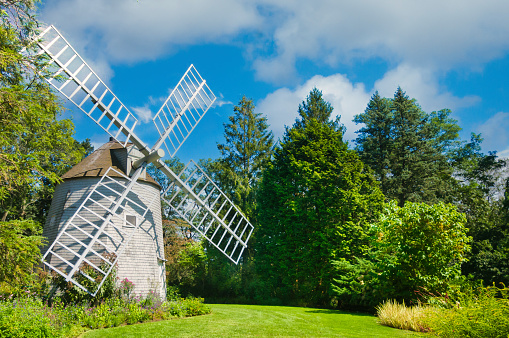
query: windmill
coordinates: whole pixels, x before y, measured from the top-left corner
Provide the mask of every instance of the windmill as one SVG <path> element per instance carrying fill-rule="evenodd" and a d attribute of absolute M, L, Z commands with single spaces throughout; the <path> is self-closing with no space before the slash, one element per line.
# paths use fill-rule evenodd
<path fill-rule="evenodd" d="M 217 98 L 193 65 L 189 67 L 153 119 L 159 138 L 151 148 L 134 133 L 137 120 L 73 48 L 54 26 L 49 26 L 37 37 L 41 55 L 45 53 L 49 57 L 48 68 L 53 75 L 47 79 L 49 83 L 104 130 L 122 148 L 120 157 L 126 159 L 123 172 L 110 168 L 93 187 L 89 188 L 72 215 L 59 229 L 52 243 L 43 255 L 44 264 L 83 290 L 95 296 L 116 264 L 142 223 L 149 217 L 153 219 L 158 217 L 153 210 L 161 209 L 160 202 L 165 201 L 164 214 L 172 212 L 192 226 L 195 230 L 237 265 L 254 228 L 243 214 L 197 164 L 191 160 L 180 173 L 176 173 L 161 160 L 166 154 L 173 157 Z M 145 190 L 141 186 L 146 178 L 146 167 L 150 162 L 168 178 L 169 185 L 155 197 L 146 196 L 140 192 Z M 128 216 L 129 211 L 136 216 Z M 163 233 L 156 229 L 155 233 Z"/>

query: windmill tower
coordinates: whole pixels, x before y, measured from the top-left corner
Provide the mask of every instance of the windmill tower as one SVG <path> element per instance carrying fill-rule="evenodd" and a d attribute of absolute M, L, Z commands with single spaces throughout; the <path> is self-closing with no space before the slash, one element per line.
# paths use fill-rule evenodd
<path fill-rule="evenodd" d="M 144 297 L 152 290 L 163 298 L 166 296 L 165 279 L 165 265 L 162 226 L 161 204 L 159 198 L 161 187 L 149 174 L 141 175 L 129 198 L 133 201 L 128 204 L 114 222 L 117 228 L 108 228 L 99 240 L 112 246 L 122 238 L 122 231 L 127 232 L 133 228 L 139 226 L 117 262 L 117 277 L 121 280 L 127 278 L 135 284 L 134 293 Z M 47 237 L 48 243 L 53 243 L 59 232 L 69 220 L 84 201 L 91 189 L 103 179 L 108 180 L 105 176 L 107 171 L 111 168 L 107 175 L 125 183 L 131 163 L 142 156 L 131 143 L 126 147 L 112 139 L 92 153 L 62 176 L 63 182 L 56 186 L 52 202 L 42 236 Z M 92 227 L 83 220 L 76 219 L 75 223 L 79 225 L 79 229 L 75 228 L 68 229 L 61 240 L 70 248 L 78 246 L 70 236 L 86 241 L 86 237 L 80 230 Z M 100 194 L 96 192 L 92 198 L 102 205 L 107 204 L 107 199 L 101 195 L 110 195 L 107 188 L 102 188 Z M 143 200 L 154 201 L 145 214 L 143 207 L 136 202 L 137 196 L 143 196 Z M 51 255 L 48 259 L 55 268 L 65 268 L 65 264 Z M 64 248 L 56 246 L 53 250 L 61 256 L 69 256 Z M 96 245 L 96 252 L 101 250 L 100 245 Z M 41 251 L 46 252 L 49 245 Z"/>
<path fill-rule="evenodd" d="M 48 55 L 50 60 L 47 66 L 53 74 L 48 82 L 109 134 L 114 140 L 100 148 L 95 155 L 82 166 L 75 167 L 56 190 L 51 212 L 44 230 L 51 244 L 44 250 L 43 263 L 94 297 L 115 266 L 119 265 L 119 274 L 131 279 L 154 281 L 153 287 L 165 294 L 161 217 L 171 212 L 185 221 L 237 265 L 254 228 L 243 214 L 192 159 L 180 173 L 174 173 L 162 159 L 167 153 L 172 158 L 214 102 L 216 98 L 197 70 L 191 65 L 153 119 L 159 138 L 151 148 L 133 132 L 138 121 L 53 26 L 49 26 L 38 37 L 40 52 Z M 150 162 L 168 178 L 169 186 L 159 193 L 158 189 L 146 174 L 146 167 Z M 102 171 L 92 178 L 94 171 Z M 79 176 L 80 184 L 75 183 Z M 164 206 L 161 211 L 161 200 Z"/>

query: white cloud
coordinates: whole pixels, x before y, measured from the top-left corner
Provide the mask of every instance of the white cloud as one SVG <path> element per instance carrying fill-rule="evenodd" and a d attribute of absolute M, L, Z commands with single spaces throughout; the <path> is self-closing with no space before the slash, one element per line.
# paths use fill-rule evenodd
<path fill-rule="evenodd" d="M 345 139 L 351 140 L 355 138 L 356 125 L 352 122 L 353 116 L 363 112 L 369 100 L 370 96 L 366 91 L 363 84 L 352 84 L 344 75 L 338 74 L 326 77 L 320 76 L 315 76 L 302 85 L 294 89 L 284 88 L 279 89 L 268 95 L 257 103 L 256 110 L 267 116 L 268 122 L 276 138 L 282 136 L 284 132 L 284 126 L 291 126 L 295 121 L 298 116 L 298 107 L 301 102 L 305 100 L 311 90 L 315 87 L 322 91 L 324 99 L 332 104 L 334 108 L 333 116 L 341 115 L 341 121 L 347 128 Z"/>
<path fill-rule="evenodd" d="M 483 150 L 486 151 L 497 150 L 499 157 L 509 157 L 509 112 L 498 112 L 477 128 L 477 132 L 481 133 L 481 135 L 484 139 L 482 146 Z"/>
<path fill-rule="evenodd" d="M 145 1 L 123 0 L 55 0 L 44 4 L 40 18 L 48 24 L 55 24 L 66 37 L 72 37 L 71 44 L 83 51 L 86 60 L 93 60 L 106 55 L 109 62 L 134 62 L 142 60 L 152 60 L 169 53 L 175 52 L 176 48 L 201 43 L 220 43 L 229 40 L 246 29 L 261 25 L 261 20 L 256 11 L 256 4 L 249 1 L 225 0 L 210 1 L 206 0 L 174 1 L 157 0 Z"/>
<path fill-rule="evenodd" d="M 383 78 L 375 82 L 375 90 L 378 90 L 381 96 L 386 97 L 392 97 L 399 85 L 406 93 L 410 97 L 416 99 L 425 112 L 431 112 L 446 108 L 450 109 L 454 111 L 459 108 L 471 106 L 479 102 L 480 98 L 476 96 L 469 96 L 461 98 L 455 96 L 444 88 L 440 88 L 436 74 L 427 69 L 423 68 L 412 67 L 406 64 L 402 64 L 386 73 Z"/>
<path fill-rule="evenodd" d="M 140 107 L 132 107 L 132 109 L 136 114 L 138 118 L 138 120 L 144 123 L 147 123 L 151 121 L 154 115 L 151 110 L 148 106 L 144 106 Z"/>
<path fill-rule="evenodd" d="M 280 84 L 295 84 L 298 77 L 294 66 L 298 60 L 307 59 L 322 65 L 334 65 L 372 58 L 380 58 L 394 65 L 402 63 L 423 69 L 446 70 L 456 67 L 481 67 L 483 63 L 504 55 L 509 49 L 509 21 L 506 17 L 509 7 L 509 2 L 502 0 L 470 1 L 456 0 L 433 0 L 423 1 L 391 0 L 385 1 L 373 0 L 351 1 L 321 0 L 312 1 L 296 0 L 200 0 L 178 1 L 153 0 L 149 1 L 119 0 L 55 0 L 45 2 L 41 15 L 42 20 L 55 24 L 68 36 L 72 36 L 88 59 L 106 59 L 112 62 L 134 62 L 153 59 L 177 51 L 180 47 L 203 43 L 222 44 L 243 43 L 246 53 L 250 54 L 259 79 Z"/>
<path fill-rule="evenodd" d="M 279 89 L 269 94 L 257 103 L 257 111 L 266 115 L 271 128 L 277 138 L 284 134 L 284 126 L 291 126 L 298 116 L 297 110 L 299 105 L 307 96 L 312 88 L 316 87 L 322 91 L 325 100 L 331 103 L 334 108 L 334 115 L 341 115 L 341 121 L 347 128 L 345 140 L 354 140 L 356 136 L 355 131 L 361 128 L 352 121 L 355 115 L 364 112 L 374 90 L 378 90 L 381 96 L 392 98 L 398 86 L 402 87 L 409 97 L 416 99 L 425 112 L 429 112 L 446 108 L 453 110 L 463 107 L 474 105 L 479 101 L 478 97 L 465 97 L 461 98 L 441 89 L 435 76 L 429 71 L 410 67 L 406 65 L 402 65 L 387 72 L 382 79 L 376 81 L 373 91 L 367 91 L 363 83 L 352 83 L 345 75 L 337 74 L 326 77 L 322 76 L 314 76 L 303 84 L 292 89 L 285 87 Z"/>
<path fill-rule="evenodd" d="M 224 95 L 221 93 L 217 96 L 215 101 L 212 107 L 213 108 L 217 107 L 221 107 L 224 105 L 233 105 L 233 102 L 229 101 L 230 100 L 225 100 Z"/>
<path fill-rule="evenodd" d="M 300 58 L 331 65 L 376 57 L 392 62 L 399 63 L 403 62 L 417 66 L 435 69 L 448 70 L 459 65 L 478 67 L 482 63 L 500 56 L 509 49 L 509 23 L 506 14 L 509 10 L 509 2 L 501 0 L 473 1 L 452 0 L 448 1 L 437 0 L 421 1 L 394 0 L 386 1 L 373 0 L 355 1 L 320 0 L 314 1 L 292 1 L 266 0 L 262 2 L 278 11 L 285 12 L 286 16 L 276 16 L 280 21 L 273 33 L 274 53 L 256 63 L 259 77 L 272 82 L 287 83 L 295 77 L 295 61 Z"/>

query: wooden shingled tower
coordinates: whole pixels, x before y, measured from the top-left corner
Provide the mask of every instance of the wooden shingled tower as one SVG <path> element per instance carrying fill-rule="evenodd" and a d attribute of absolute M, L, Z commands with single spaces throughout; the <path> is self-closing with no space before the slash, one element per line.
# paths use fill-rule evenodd
<path fill-rule="evenodd" d="M 134 294 L 145 296 L 151 291 L 155 292 L 162 297 L 166 297 L 164 253 L 160 193 L 161 187 L 150 175 L 146 174 L 138 178 L 138 183 L 131 192 L 126 206 L 104 232 L 98 240 L 105 245 L 115 246 L 132 229 L 139 226 L 117 262 L 117 276 L 120 281 L 126 278 L 135 284 Z M 110 177 L 125 184 L 129 175 L 129 169 L 133 161 L 143 156 L 130 144 L 125 147 L 113 139 L 92 153 L 62 176 L 63 182 L 56 186 L 54 195 L 42 236 L 47 238 L 49 243 L 53 243 L 60 232 L 81 205 L 94 186 L 101 182 L 106 184 Z M 91 233 L 95 228 L 86 221 L 77 217 L 73 223 L 76 227 L 72 226 L 60 240 L 70 248 L 81 246 L 72 237 L 83 242 L 87 241 L 88 236 L 84 233 Z M 48 263 L 57 268 L 65 268 L 65 263 L 57 258 L 57 254 L 61 256 L 68 256 L 64 247 L 60 246 L 55 249 L 55 254 L 48 258 Z M 102 187 L 92 198 L 98 203 L 107 207 L 108 201 L 107 197 L 112 195 L 108 188 Z M 143 201 L 154 201 L 149 205 L 144 205 L 138 200 L 141 195 Z M 98 251 L 103 250 L 100 245 L 96 245 Z M 101 262 L 96 259 L 96 263 L 100 266 Z M 95 209 L 93 205 L 89 203 L 91 209 Z M 145 207 L 149 208 L 145 214 Z M 43 252 L 48 250 L 44 247 Z"/>
<path fill-rule="evenodd" d="M 43 263 L 48 267 L 91 295 L 95 296 L 112 270 L 117 267 L 118 275 L 139 283 L 137 292 L 143 294 L 150 290 L 159 292 L 163 297 L 165 292 L 161 218 L 171 213 L 191 225 L 195 230 L 237 265 L 254 228 L 244 215 L 192 159 L 180 173 L 176 173 L 164 163 L 164 156 L 173 157 L 217 98 L 193 65 L 189 67 L 153 119 L 155 132 L 160 136 L 151 148 L 134 131 L 138 121 L 58 31 L 54 26 L 48 26 L 37 38 L 40 51 L 50 57 L 46 68 L 54 74 L 48 81 L 52 86 L 105 131 L 113 139 L 63 176 L 64 182 L 57 187 L 44 233 L 48 237 L 50 245 L 44 249 Z M 167 178 L 168 186 L 163 191 L 146 173 L 146 166 L 151 163 Z"/>

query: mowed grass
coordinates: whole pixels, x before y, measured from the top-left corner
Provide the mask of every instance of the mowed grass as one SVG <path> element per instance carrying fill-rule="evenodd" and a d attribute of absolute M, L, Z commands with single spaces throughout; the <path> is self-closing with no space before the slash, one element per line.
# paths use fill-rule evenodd
<path fill-rule="evenodd" d="M 85 334 L 83 338 L 102 337 L 254 337 L 274 337 L 278 336 L 291 337 L 406 337 L 423 335 L 412 332 L 400 330 L 379 325 L 375 316 L 331 310 L 294 307 L 242 305 L 229 305 L 211 305 L 212 313 L 208 315 L 179 319 L 147 323 L 90 331 Z"/>

